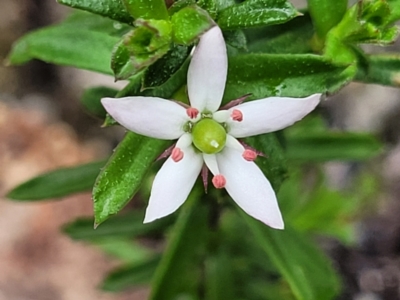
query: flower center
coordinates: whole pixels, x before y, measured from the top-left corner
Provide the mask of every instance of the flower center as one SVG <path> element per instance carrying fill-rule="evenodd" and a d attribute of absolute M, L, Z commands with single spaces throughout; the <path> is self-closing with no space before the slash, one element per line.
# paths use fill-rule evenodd
<path fill-rule="evenodd" d="M 206 118 L 201 120 L 195 124 L 192 130 L 192 137 L 193 143 L 198 149 L 204 153 L 209 154 L 213 154 L 218 152 L 222 150 L 225 145 L 226 141 L 226 132 L 222 125 L 212 119 Z"/>

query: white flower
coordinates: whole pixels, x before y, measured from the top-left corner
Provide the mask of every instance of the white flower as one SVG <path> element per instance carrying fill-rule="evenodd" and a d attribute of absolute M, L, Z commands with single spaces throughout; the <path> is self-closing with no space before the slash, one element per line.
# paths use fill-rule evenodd
<path fill-rule="evenodd" d="M 320 94 L 301 99 L 274 97 L 252 101 L 225 109 L 219 110 L 224 92 L 227 74 L 227 60 L 226 47 L 220 28 L 216 26 L 205 33 L 201 38 L 194 52 L 188 71 L 188 91 L 191 107 L 186 108 L 176 102 L 160 98 L 135 96 L 115 99 L 109 98 L 102 99 L 102 103 L 109 114 L 124 127 L 139 134 L 159 139 L 178 140 L 171 154 L 157 174 L 154 180 L 144 223 L 163 217 L 172 213 L 183 204 L 190 192 L 205 163 L 214 176 L 212 182 L 216 188 L 225 188 L 234 201 L 248 214 L 274 228 L 283 229 L 284 225 L 274 190 L 261 171 L 253 161 L 257 155 L 255 151 L 246 148 L 236 139 L 279 130 L 291 125 L 302 118 L 315 108 L 319 102 Z"/>

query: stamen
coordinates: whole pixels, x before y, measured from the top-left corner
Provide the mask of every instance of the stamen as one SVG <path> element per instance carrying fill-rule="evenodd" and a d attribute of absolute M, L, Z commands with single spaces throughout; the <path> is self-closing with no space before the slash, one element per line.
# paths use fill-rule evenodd
<path fill-rule="evenodd" d="M 178 162 L 183 159 L 184 155 L 183 151 L 181 151 L 181 149 L 177 147 L 176 147 L 172 150 L 171 157 L 174 162 Z"/>
<path fill-rule="evenodd" d="M 198 116 L 199 112 L 196 108 L 190 107 L 186 109 L 186 112 L 188 116 L 192 119 L 194 119 Z"/>
<path fill-rule="evenodd" d="M 220 174 L 215 176 L 214 176 L 212 180 L 212 182 L 215 188 L 219 189 L 224 188 L 226 184 L 226 180 L 224 176 Z"/>
<path fill-rule="evenodd" d="M 257 153 L 255 151 L 248 149 L 246 149 L 243 153 L 242 155 L 245 160 L 250 161 L 254 161 L 257 157 Z"/>
<path fill-rule="evenodd" d="M 231 118 L 235 121 L 241 122 L 243 119 L 243 115 L 241 111 L 236 109 L 233 109 L 232 113 L 231 114 Z"/>

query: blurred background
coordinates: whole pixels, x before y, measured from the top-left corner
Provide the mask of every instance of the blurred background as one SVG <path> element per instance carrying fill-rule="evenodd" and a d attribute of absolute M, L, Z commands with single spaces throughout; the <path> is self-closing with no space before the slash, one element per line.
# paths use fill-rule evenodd
<path fill-rule="evenodd" d="M 145 287 L 117 294 L 98 291 L 98 287 L 107 272 L 120 263 L 95 247 L 79 242 L 74 242 L 58 231 L 60 226 L 80 216 L 92 216 L 92 204 L 90 194 L 82 194 L 57 201 L 34 203 L 19 203 L 8 201 L 4 195 L 14 186 L 34 176 L 61 166 L 70 166 L 107 156 L 123 135 L 123 130 L 114 128 L 100 129 L 101 121 L 86 115 L 79 101 L 84 89 L 89 86 L 102 85 L 113 87 L 122 85 L 113 83 L 113 78 L 71 68 L 55 66 L 35 61 L 21 67 L 10 67 L 0 66 L 0 300 L 38 300 L 147 299 L 148 292 Z M 379 186 L 379 192 L 370 205 L 358 215 L 355 243 L 350 246 L 333 239 L 323 238 L 318 239 L 321 246 L 332 258 L 343 279 L 344 293 L 340 299 L 369 300 L 395 300 L 400 298 L 400 89 L 361 84 L 351 84 L 336 95 L 331 96 L 320 106 L 334 129 L 372 132 L 385 143 L 385 152 L 372 161 L 364 163 L 328 163 L 324 167 L 331 188 L 340 190 L 345 188 L 362 166 L 371 169 Z M 28 31 L 57 22 L 67 15 L 70 10 L 51 0 L 1 0 L 0 21 L 0 60 L 4 60 L 13 42 Z M 400 50 L 400 42 L 383 50 L 387 51 Z M 292 1 L 298 8 L 305 7 L 305 1 Z M 382 51 L 382 48 L 368 47 L 369 52 Z"/>

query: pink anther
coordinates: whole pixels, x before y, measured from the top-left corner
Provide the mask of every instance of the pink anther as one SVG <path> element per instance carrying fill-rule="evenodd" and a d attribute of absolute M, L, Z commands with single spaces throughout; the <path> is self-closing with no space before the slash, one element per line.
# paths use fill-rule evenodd
<path fill-rule="evenodd" d="M 212 182 L 215 188 L 219 189 L 224 188 L 226 184 L 226 180 L 224 176 L 220 174 L 215 176 L 214 176 L 212 180 Z"/>
<path fill-rule="evenodd" d="M 181 151 L 181 149 L 177 147 L 176 147 L 172 150 L 171 157 L 174 162 L 178 162 L 183 159 L 184 155 L 183 151 Z"/>
<path fill-rule="evenodd" d="M 236 109 L 233 109 L 232 113 L 231 114 L 232 119 L 235 121 L 241 122 L 243 119 L 243 115 L 241 111 Z"/>
<path fill-rule="evenodd" d="M 190 107 L 186 109 L 186 112 L 188 116 L 192 119 L 194 119 L 198 116 L 199 112 L 196 108 Z"/>
<path fill-rule="evenodd" d="M 243 158 L 248 161 L 254 161 L 257 157 L 257 153 L 254 151 L 249 149 L 245 149 L 242 155 Z"/>

